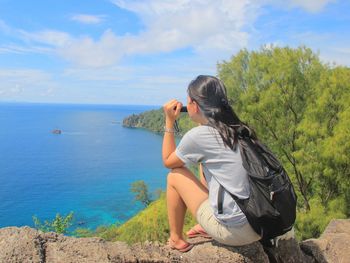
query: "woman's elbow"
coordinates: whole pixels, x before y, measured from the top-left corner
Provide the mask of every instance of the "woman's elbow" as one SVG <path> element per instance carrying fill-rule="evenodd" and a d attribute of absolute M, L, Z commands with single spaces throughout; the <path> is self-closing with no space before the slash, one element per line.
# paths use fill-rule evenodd
<path fill-rule="evenodd" d="M 166 168 L 170 169 L 179 168 L 184 166 L 184 163 L 180 162 L 171 162 L 168 160 L 163 160 L 163 164 Z"/>
<path fill-rule="evenodd" d="M 164 167 L 169 168 L 167 169 L 171 169 L 169 167 L 169 163 L 167 159 L 163 159 L 163 163 Z"/>
<path fill-rule="evenodd" d="M 163 161 L 163 164 L 166 168 L 171 169 L 173 168 L 172 164 L 166 161 Z"/>

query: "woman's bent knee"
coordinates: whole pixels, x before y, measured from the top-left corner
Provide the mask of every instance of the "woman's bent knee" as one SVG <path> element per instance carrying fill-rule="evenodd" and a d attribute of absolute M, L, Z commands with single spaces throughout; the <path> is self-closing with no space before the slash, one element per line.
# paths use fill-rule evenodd
<path fill-rule="evenodd" d="M 198 181 L 198 179 L 188 168 L 184 167 L 180 167 L 178 168 L 173 168 L 169 173 L 167 177 L 168 183 L 174 180 L 178 181 L 180 177 L 181 178 L 186 178 L 191 180 Z"/>
<path fill-rule="evenodd" d="M 170 171 L 167 176 L 167 183 L 172 185 L 174 184 L 174 180 L 176 180 L 180 177 L 178 176 L 184 175 L 190 173 L 191 173 L 187 168 L 183 167 L 179 168 L 175 168 Z"/>
<path fill-rule="evenodd" d="M 168 185 L 172 184 L 172 183 L 174 179 L 175 174 L 171 172 L 169 174 L 168 172 L 167 179 L 167 183 Z"/>

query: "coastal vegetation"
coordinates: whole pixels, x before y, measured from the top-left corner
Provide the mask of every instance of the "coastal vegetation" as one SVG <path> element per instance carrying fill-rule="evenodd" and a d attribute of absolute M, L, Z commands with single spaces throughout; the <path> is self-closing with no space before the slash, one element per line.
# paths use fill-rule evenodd
<path fill-rule="evenodd" d="M 137 242 L 154 241 L 165 243 L 169 237 L 169 229 L 167 216 L 166 201 L 165 193 L 163 192 L 158 199 L 154 201 L 142 211 L 123 224 L 117 223 L 110 226 L 100 226 L 94 231 L 83 228 L 79 228 L 75 230 L 74 235 L 81 237 L 88 237 L 97 236 L 109 241 L 123 241 L 132 244 Z M 186 214 L 184 230 L 187 231 L 196 223 L 190 214 Z"/>
<path fill-rule="evenodd" d="M 338 66 L 330 66 L 322 63 L 316 54 L 307 48 L 301 47 L 297 49 L 264 47 L 259 52 L 250 52 L 243 50 L 231 59 L 218 65 L 218 75 L 227 85 L 229 97 L 234 100 L 233 106 L 241 118 L 253 126 L 263 142 L 270 146 L 283 162 L 297 189 L 300 202 L 299 207 L 306 211 L 311 211 L 310 201 L 313 197 L 319 199 L 324 207 L 328 207 L 329 202 L 337 198 L 348 200 L 350 164 L 349 159 L 350 146 L 349 141 L 350 137 L 349 130 L 350 69 Z"/>
<path fill-rule="evenodd" d="M 152 202 L 152 198 L 150 193 L 149 192 L 148 187 L 144 181 L 142 180 L 138 180 L 140 181 L 136 181 L 131 184 L 131 188 L 130 191 L 135 194 L 135 201 L 139 201 L 140 202 L 146 207 Z"/>
<path fill-rule="evenodd" d="M 123 120 L 123 126 L 131 128 L 141 128 L 146 129 L 150 131 L 158 133 L 162 133 L 164 128 L 164 120 L 163 109 L 147 111 L 143 113 L 139 114 L 134 114 L 127 117 Z M 187 114 L 182 113 L 177 121 L 179 125 L 179 131 L 176 135 L 181 137 L 184 133 L 196 125 L 189 119 Z"/>
<path fill-rule="evenodd" d="M 96 230 L 96 234 L 101 237 L 107 240 L 120 241 L 126 242 L 130 244 L 138 242 L 151 241 L 157 241 L 165 243 L 169 237 L 169 229 L 167 216 L 166 201 L 164 192 L 160 197 L 160 198 L 153 202 L 146 208 L 135 216 L 123 224 L 119 226 L 106 227 L 102 228 Z M 185 230 L 189 230 L 191 226 L 195 223 L 191 216 L 188 213 L 185 220 Z"/>
<path fill-rule="evenodd" d="M 68 232 L 68 228 L 72 225 L 74 212 L 71 212 L 65 216 L 63 216 L 58 213 L 57 213 L 55 218 L 52 220 L 46 220 L 42 223 L 37 216 L 32 216 L 35 227 L 36 228 L 44 232 L 48 232 L 53 231 L 60 234 L 65 234 Z"/>
<path fill-rule="evenodd" d="M 164 121 L 164 117 L 162 113 L 162 109 L 158 109 L 160 110 L 155 110 L 147 111 L 138 115 L 134 114 L 128 117 L 123 120 L 123 126 L 127 127 L 138 128 L 142 128 L 155 132 L 159 133 L 163 131 Z"/>

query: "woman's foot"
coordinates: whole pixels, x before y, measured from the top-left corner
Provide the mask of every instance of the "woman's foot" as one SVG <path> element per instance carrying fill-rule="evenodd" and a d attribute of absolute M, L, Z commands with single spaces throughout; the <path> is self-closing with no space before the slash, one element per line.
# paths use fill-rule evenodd
<path fill-rule="evenodd" d="M 207 234 L 205 230 L 198 224 L 196 225 L 189 230 L 186 234 L 188 237 L 189 238 L 201 237 L 206 238 L 211 238 L 211 236 Z"/>
<path fill-rule="evenodd" d="M 169 247 L 174 250 L 177 250 L 183 253 L 187 252 L 193 248 L 193 244 L 192 244 L 180 239 L 176 241 L 175 241 L 170 238 L 169 237 L 168 243 Z"/>

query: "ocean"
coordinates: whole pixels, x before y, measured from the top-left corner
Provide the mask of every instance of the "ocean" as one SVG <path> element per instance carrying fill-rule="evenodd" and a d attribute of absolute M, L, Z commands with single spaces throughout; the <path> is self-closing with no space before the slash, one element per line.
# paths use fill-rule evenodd
<path fill-rule="evenodd" d="M 148 186 L 151 193 L 159 189 L 165 190 L 167 169 L 162 166 L 161 154 L 162 136 L 142 129 L 124 128 L 122 124 L 123 117 L 159 107 L 153 106 L 99 105 L 76 105 L 13 103 L 0 103 L 0 227 L 11 226 L 34 226 L 32 215 L 37 216 L 41 221 L 53 219 L 57 214 L 66 215 L 70 212 L 74 211 L 74 224 L 72 228 L 79 227 L 94 229 L 98 226 L 124 222 L 144 208 L 140 203 L 134 201 L 134 194 L 130 192 L 131 183 L 142 179 Z M 61 129 L 61 134 L 51 133 L 55 129 Z"/>

